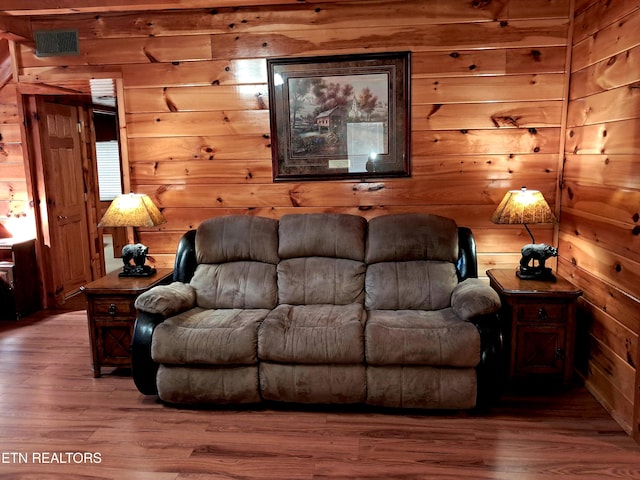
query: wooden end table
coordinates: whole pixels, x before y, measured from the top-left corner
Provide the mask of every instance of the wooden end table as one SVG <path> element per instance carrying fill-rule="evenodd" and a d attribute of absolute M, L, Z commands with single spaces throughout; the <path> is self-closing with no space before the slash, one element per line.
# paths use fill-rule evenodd
<path fill-rule="evenodd" d="M 13 238 L 2 238 L 0 242 L 0 319 L 7 319 L 18 320 L 40 309 L 40 291 L 36 258 L 35 239 L 17 240 Z"/>
<path fill-rule="evenodd" d="M 137 297 L 142 293 L 157 285 L 169 283 L 172 278 L 173 269 L 159 267 L 154 275 L 146 277 L 119 277 L 120 270 L 113 272 L 82 287 L 87 299 L 87 313 L 94 377 L 101 377 L 101 367 L 105 366 L 131 368 L 130 345 L 135 321 L 137 314 L 134 304 Z"/>
<path fill-rule="evenodd" d="M 509 361 L 508 372 L 510 380 L 525 377 L 538 376 L 559 377 L 565 386 L 569 383 L 573 374 L 573 367 L 576 321 L 576 301 L 583 292 L 561 277 L 554 281 L 523 280 L 517 277 L 514 270 L 504 269 L 492 269 L 487 271 L 491 285 L 500 296 L 502 303 L 501 319 L 505 328 L 505 345 Z"/>

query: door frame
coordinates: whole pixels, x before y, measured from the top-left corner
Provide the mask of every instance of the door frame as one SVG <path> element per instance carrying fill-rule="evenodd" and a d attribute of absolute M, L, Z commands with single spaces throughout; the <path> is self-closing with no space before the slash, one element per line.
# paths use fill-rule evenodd
<path fill-rule="evenodd" d="M 57 273 L 63 269 L 62 261 L 53 254 L 49 215 L 47 188 L 45 174 L 42 136 L 46 126 L 41 125 L 40 119 L 44 118 L 43 109 L 45 99 L 71 106 L 77 109 L 80 128 L 80 146 L 83 176 L 86 192 L 85 212 L 87 219 L 87 233 L 89 245 L 91 281 L 104 275 L 104 254 L 102 248 L 97 247 L 102 244 L 102 233 L 97 229 L 99 206 L 97 175 L 97 165 L 95 157 L 95 137 L 93 132 L 92 109 L 85 104 L 70 97 L 51 97 L 39 95 L 23 95 L 27 136 L 28 157 L 34 207 L 39 265 L 42 283 L 43 308 L 62 308 L 66 300 L 62 283 Z"/>
<path fill-rule="evenodd" d="M 41 141 L 39 129 L 33 127 L 37 122 L 36 100 L 38 96 L 47 95 L 62 98 L 80 93 L 74 88 L 80 82 L 88 82 L 92 78 L 110 78 L 114 80 L 116 99 L 116 112 L 118 124 L 118 137 L 120 149 L 121 177 L 123 192 L 130 191 L 130 180 L 128 150 L 126 135 L 126 118 L 124 104 L 124 89 L 121 71 L 107 71 L 103 72 L 85 72 L 79 75 L 64 73 L 42 74 L 36 83 L 18 82 L 18 92 L 20 96 L 18 106 L 23 123 L 21 128 L 24 148 L 23 153 L 28 192 L 32 202 L 36 232 L 36 251 L 39 274 L 41 282 L 41 300 L 42 308 L 63 308 L 65 299 L 56 294 L 52 279 L 53 269 L 49 245 L 51 241 L 48 226 L 49 222 L 41 150 Z M 105 267 L 102 231 L 96 227 L 102 210 L 97 185 L 97 163 L 95 155 L 95 135 L 93 131 L 92 115 L 88 115 L 85 126 L 91 126 L 90 143 L 92 154 L 87 156 L 92 173 L 89 184 L 95 194 L 88 212 L 88 222 L 90 233 L 91 251 L 97 252 L 98 260 L 92 260 L 92 274 L 93 280 L 105 275 Z M 132 228 L 126 228 L 126 236 L 129 243 L 133 243 L 134 233 Z M 85 101 L 83 105 L 90 103 Z"/>

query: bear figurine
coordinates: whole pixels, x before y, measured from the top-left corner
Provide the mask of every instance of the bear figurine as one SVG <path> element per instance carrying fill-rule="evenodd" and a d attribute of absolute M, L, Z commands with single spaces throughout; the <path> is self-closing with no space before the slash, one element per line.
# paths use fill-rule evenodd
<path fill-rule="evenodd" d="M 527 244 L 522 247 L 521 251 L 522 257 L 520 261 L 520 268 L 517 275 L 521 278 L 526 279 L 552 280 L 555 278 L 551 272 L 551 269 L 545 267 L 545 262 L 548 258 L 557 257 L 558 253 L 557 248 L 544 244 Z M 537 260 L 537 266 L 535 264 Z"/>
<path fill-rule="evenodd" d="M 148 247 L 140 243 L 135 244 L 129 244 L 124 246 L 122 252 L 122 258 L 124 265 L 123 270 L 120 274 L 120 276 L 147 276 L 155 273 L 155 269 L 153 269 L 149 266 L 145 264 L 148 251 Z M 133 259 L 133 265 L 130 263 Z"/>
<path fill-rule="evenodd" d="M 138 266 L 143 266 L 146 260 L 146 257 L 148 253 L 148 247 L 140 243 L 135 244 L 129 244 L 124 246 L 122 252 L 122 257 L 124 265 L 130 265 L 131 260 L 133 259 L 134 264 Z"/>

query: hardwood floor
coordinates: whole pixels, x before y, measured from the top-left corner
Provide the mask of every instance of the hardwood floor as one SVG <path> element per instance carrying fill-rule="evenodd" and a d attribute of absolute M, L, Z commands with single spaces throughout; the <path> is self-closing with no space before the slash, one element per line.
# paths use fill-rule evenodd
<path fill-rule="evenodd" d="M 488 413 L 443 412 L 433 413 L 384 411 L 361 408 L 233 408 L 202 411 L 167 407 L 137 393 L 130 377 L 118 372 L 96 379 L 92 376 L 85 311 L 37 315 L 18 322 L 0 322 L 0 479 L 130 480 L 225 479 L 441 479 L 566 480 L 640 479 L 640 449 L 581 386 L 547 395 L 507 395 Z"/>

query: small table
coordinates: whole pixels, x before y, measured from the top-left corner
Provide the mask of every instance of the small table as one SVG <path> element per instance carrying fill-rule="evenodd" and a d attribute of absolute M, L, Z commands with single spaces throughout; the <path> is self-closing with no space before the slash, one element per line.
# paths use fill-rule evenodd
<path fill-rule="evenodd" d="M 156 274 L 146 277 L 119 277 L 120 270 L 111 273 L 84 286 L 81 290 L 85 293 L 87 300 L 87 314 L 93 365 L 94 377 L 101 377 L 101 367 L 106 366 L 131 368 L 130 347 L 134 324 L 137 314 L 134 304 L 137 297 L 154 286 L 171 282 L 173 270 L 168 268 L 158 268 Z"/>
<path fill-rule="evenodd" d="M 514 270 L 502 269 L 492 269 L 487 271 L 491 286 L 496 290 L 502 301 L 501 319 L 505 328 L 505 345 L 508 353 L 509 365 L 509 379 L 534 376 L 559 377 L 565 386 L 569 383 L 573 374 L 573 367 L 576 321 L 576 301 L 583 292 L 561 277 L 554 281 L 523 280 L 517 277 Z"/>
<path fill-rule="evenodd" d="M 40 309 L 40 289 L 36 256 L 35 239 L 17 240 L 13 238 L 2 238 L 0 242 L 0 319 L 7 319 L 18 320 Z"/>

